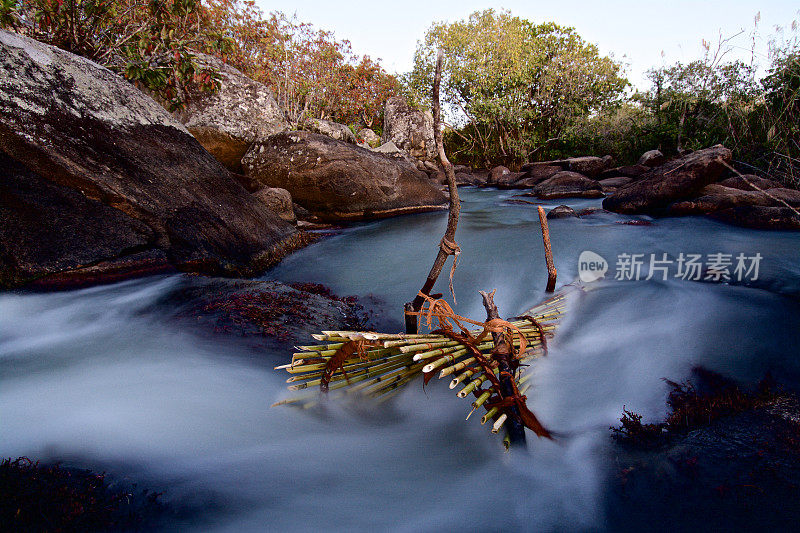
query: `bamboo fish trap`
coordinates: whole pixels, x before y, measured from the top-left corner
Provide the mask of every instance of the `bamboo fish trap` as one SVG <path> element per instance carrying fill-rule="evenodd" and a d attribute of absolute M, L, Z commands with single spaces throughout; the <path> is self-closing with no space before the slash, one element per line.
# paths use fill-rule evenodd
<path fill-rule="evenodd" d="M 509 407 L 513 402 L 498 392 L 500 369 L 490 363 L 495 347 L 494 339 L 484 329 L 462 330 L 462 335 L 449 334 L 441 329 L 425 334 L 395 334 L 349 331 L 325 331 L 312 337 L 321 344 L 299 346 L 290 363 L 275 368 L 289 373 L 288 388 L 294 395 L 272 405 L 291 405 L 303 408 L 315 407 L 324 398 L 369 398 L 381 404 L 400 392 L 404 386 L 420 377 L 426 385 L 437 373 L 439 379 L 450 378 L 449 386 L 461 398 L 473 397 L 467 419 L 478 409 L 484 408 L 481 424 L 491 423 L 492 433 L 498 433 L 511 414 Z M 514 356 L 513 375 L 518 406 L 529 413 L 524 405 L 525 393 L 530 387 L 529 363 L 547 352 L 547 340 L 552 337 L 565 308 L 567 297 L 577 286 L 569 285 L 517 318 L 503 323 L 510 334 L 505 336 Z M 544 428 L 539 429 L 524 424 L 541 436 L 550 436 Z"/>

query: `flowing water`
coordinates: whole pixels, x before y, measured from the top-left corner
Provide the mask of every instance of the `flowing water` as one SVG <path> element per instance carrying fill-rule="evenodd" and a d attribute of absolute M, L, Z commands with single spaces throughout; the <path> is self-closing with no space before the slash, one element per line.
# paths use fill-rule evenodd
<path fill-rule="evenodd" d="M 557 441 L 531 440 L 528 454 L 504 454 L 499 439 L 473 417 L 466 423 L 467 400 L 458 400 L 444 383 L 412 384 L 390 407 L 356 413 L 335 407 L 323 414 L 269 406 L 285 394 L 285 376 L 271 369 L 290 353 L 258 353 L 235 337 L 199 335 L 190 325 L 174 319 L 163 297 L 187 281 L 182 275 L 155 277 L 65 293 L 0 293 L 0 455 L 60 460 L 98 470 L 164 492 L 162 499 L 180 512 L 167 523 L 167 528 L 228 531 L 385 529 L 398 531 L 603 529 L 608 474 L 609 426 L 617 422 L 624 404 L 652 421 L 664 417 L 667 387 L 662 379 L 683 380 L 699 364 L 750 384 L 769 371 L 792 388 L 800 384 L 800 233 L 755 231 L 726 226 L 704 218 L 659 219 L 648 225 L 626 225 L 631 217 L 597 214 L 579 219 L 552 220 L 550 226 L 560 285 L 578 277 L 578 254 L 589 249 L 607 259 L 613 279 L 619 254 L 645 254 L 644 274 L 651 253 L 677 258 L 680 253 L 762 255 L 758 278 L 727 283 L 679 280 L 673 264 L 669 280 L 600 281 L 572 303 L 547 359 L 537 361 L 528 403 L 545 425 L 559 433 Z M 384 314 L 381 327 L 399 330 L 402 304 L 414 295 L 427 273 L 446 221 L 446 213 L 429 213 L 354 225 L 293 255 L 265 276 L 282 281 L 312 281 L 326 284 L 342 295 L 375 296 Z M 519 314 L 542 298 L 546 274 L 535 206 L 504 204 L 513 192 L 462 189 L 464 207 L 457 237 L 462 250 L 455 277 L 458 314 L 482 318 L 478 289 L 496 289 L 501 314 Z M 577 209 L 599 205 L 599 201 L 566 201 Z M 436 289 L 447 293 L 446 271 Z"/>

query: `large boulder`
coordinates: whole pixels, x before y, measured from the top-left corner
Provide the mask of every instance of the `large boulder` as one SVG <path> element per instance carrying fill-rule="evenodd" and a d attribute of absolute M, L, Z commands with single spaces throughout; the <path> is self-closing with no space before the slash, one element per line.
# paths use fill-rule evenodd
<path fill-rule="evenodd" d="M 705 187 L 697 198 L 676 202 L 670 206 L 668 210 L 670 215 L 703 215 L 730 208 L 745 206 L 782 206 L 782 201 L 794 207 L 800 205 L 800 191 L 791 189 L 777 188 L 769 190 L 768 195 L 760 191 L 752 190 L 748 191 L 724 186 L 720 184 L 712 184 Z"/>
<path fill-rule="evenodd" d="M 391 141 L 398 147 L 406 151 L 417 159 L 428 160 L 435 160 L 436 152 L 433 127 L 433 118 L 429 111 L 423 112 L 409 105 L 403 97 L 396 96 L 388 99 L 385 105 L 383 135 L 382 139 L 384 143 Z"/>
<path fill-rule="evenodd" d="M 304 120 L 303 129 L 309 131 L 320 134 L 325 135 L 337 140 L 352 144 L 357 144 L 357 139 L 349 127 L 345 125 L 331 121 L 321 119 L 312 118 Z"/>
<path fill-rule="evenodd" d="M 562 171 L 533 187 L 531 194 L 541 199 L 554 199 L 570 197 L 583 198 L 598 198 L 604 196 L 601 185 L 598 182 L 578 173 L 567 171 Z"/>
<path fill-rule="evenodd" d="M 176 120 L 156 102 L 117 75 L 88 60 L 13 33 L 0 31 L 0 248 L 0 282 L 10 286 L 57 273 L 102 264 L 114 269 L 116 263 L 149 251 L 181 269 L 229 275 L 252 275 L 280 258 L 299 239 L 296 230 L 259 202 Z"/>
<path fill-rule="evenodd" d="M 252 143 L 289 128 L 282 111 L 269 88 L 264 85 L 249 78 L 236 69 L 214 57 L 199 53 L 199 61 L 202 65 L 217 70 L 220 76 L 220 88 L 214 92 L 192 92 L 184 109 L 173 113 L 200 143 L 209 152 L 228 169 L 234 172 L 241 172 L 241 159 Z"/>
<path fill-rule="evenodd" d="M 591 178 L 599 176 L 601 172 L 612 166 L 614 159 L 610 156 L 601 157 L 587 156 L 582 157 L 576 157 L 567 159 L 567 170 L 584 175 Z"/>
<path fill-rule="evenodd" d="M 246 174 L 268 186 L 284 188 L 290 192 L 294 201 L 324 220 L 331 221 L 370 218 L 437 209 L 441 208 L 447 201 L 445 196 L 428 176 L 402 160 L 395 160 L 369 150 L 314 133 L 297 131 L 281 133 L 255 144 L 242 160 Z"/>
<path fill-rule="evenodd" d="M 697 151 L 673 160 L 648 172 L 639 180 L 617 189 L 616 193 L 603 201 L 603 207 L 608 210 L 620 213 L 631 214 L 641 213 L 658 214 L 662 212 L 671 204 L 679 200 L 694 197 L 705 186 L 718 180 L 726 169 L 726 164 L 731 161 L 731 151 L 720 145 Z"/>
<path fill-rule="evenodd" d="M 523 168 L 523 170 L 526 174 L 523 180 L 526 188 L 535 186 L 537 184 L 545 180 L 550 178 L 563 170 L 561 166 L 555 165 L 541 164 L 543 165 L 533 165 L 527 168 Z"/>

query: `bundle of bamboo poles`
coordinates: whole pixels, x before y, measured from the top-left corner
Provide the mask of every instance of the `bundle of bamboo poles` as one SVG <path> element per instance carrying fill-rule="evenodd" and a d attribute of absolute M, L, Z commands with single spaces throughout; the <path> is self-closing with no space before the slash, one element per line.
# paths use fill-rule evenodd
<path fill-rule="evenodd" d="M 272 405 L 292 405 L 303 408 L 315 407 L 323 397 L 354 398 L 371 398 L 378 402 L 385 402 L 400 392 L 403 386 L 420 376 L 425 376 L 425 383 L 438 372 L 438 379 L 450 377 L 450 389 L 457 389 L 458 398 L 474 397 L 467 419 L 482 406 L 487 410 L 481 419 L 481 424 L 492 422 L 492 432 L 498 433 L 508 417 L 496 407 L 487 407 L 487 402 L 493 395 L 485 368 L 477 363 L 476 358 L 465 345 L 444 335 L 435 333 L 404 334 L 346 331 L 324 331 L 313 338 L 322 344 L 295 347 L 300 351 L 293 354 L 291 363 L 275 367 L 292 374 L 287 380 L 289 390 L 297 394 Z M 518 357 L 520 364 L 515 377 L 520 394 L 524 395 L 530 386 L 527 363 L 546 353 L 547 338 L 552 336 L 563 313 L 568 293 L 575 287 L 571 285 L 522 314 L 527 318 L 509 320 L 527 340 L 527 348 Z M 494 347 L 493 339 L 489 336 L 475 347 L 488 358 Z M 518 336 L 513 339 L 515 348 L 519 349 L 520 341 Z M 476 329 L 471 336 L 478 337 L 481 331 Z"/>

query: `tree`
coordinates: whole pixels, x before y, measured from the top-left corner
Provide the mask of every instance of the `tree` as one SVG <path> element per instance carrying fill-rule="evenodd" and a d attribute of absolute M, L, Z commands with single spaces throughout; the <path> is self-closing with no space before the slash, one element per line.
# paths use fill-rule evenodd
<path fill-rule="evenodd" d="M 561 138 L 569 124 L 577 117 L 595 112 L 620 98 L 628 82 L 622 77 L 620 63 L 600 55 L 596 46 L 585 42 L 574 30 L 551 23 L 536 24 L 503 11 L 489 10 L 472 13 L 467 19 L 450 24 L 438 23 L 431 26 L 416 51 L 413 71 L 407 78 L 409 92 L 418 103 L 426 103 L 437 49 L 442 49 L 445 55 L 444 100 L 449 107 L 449 116 L 464 151 L 482 155 L 482 163 L 489 165 L 490 161 L 516 164 L 527 161 L 550 143 Z"/>

